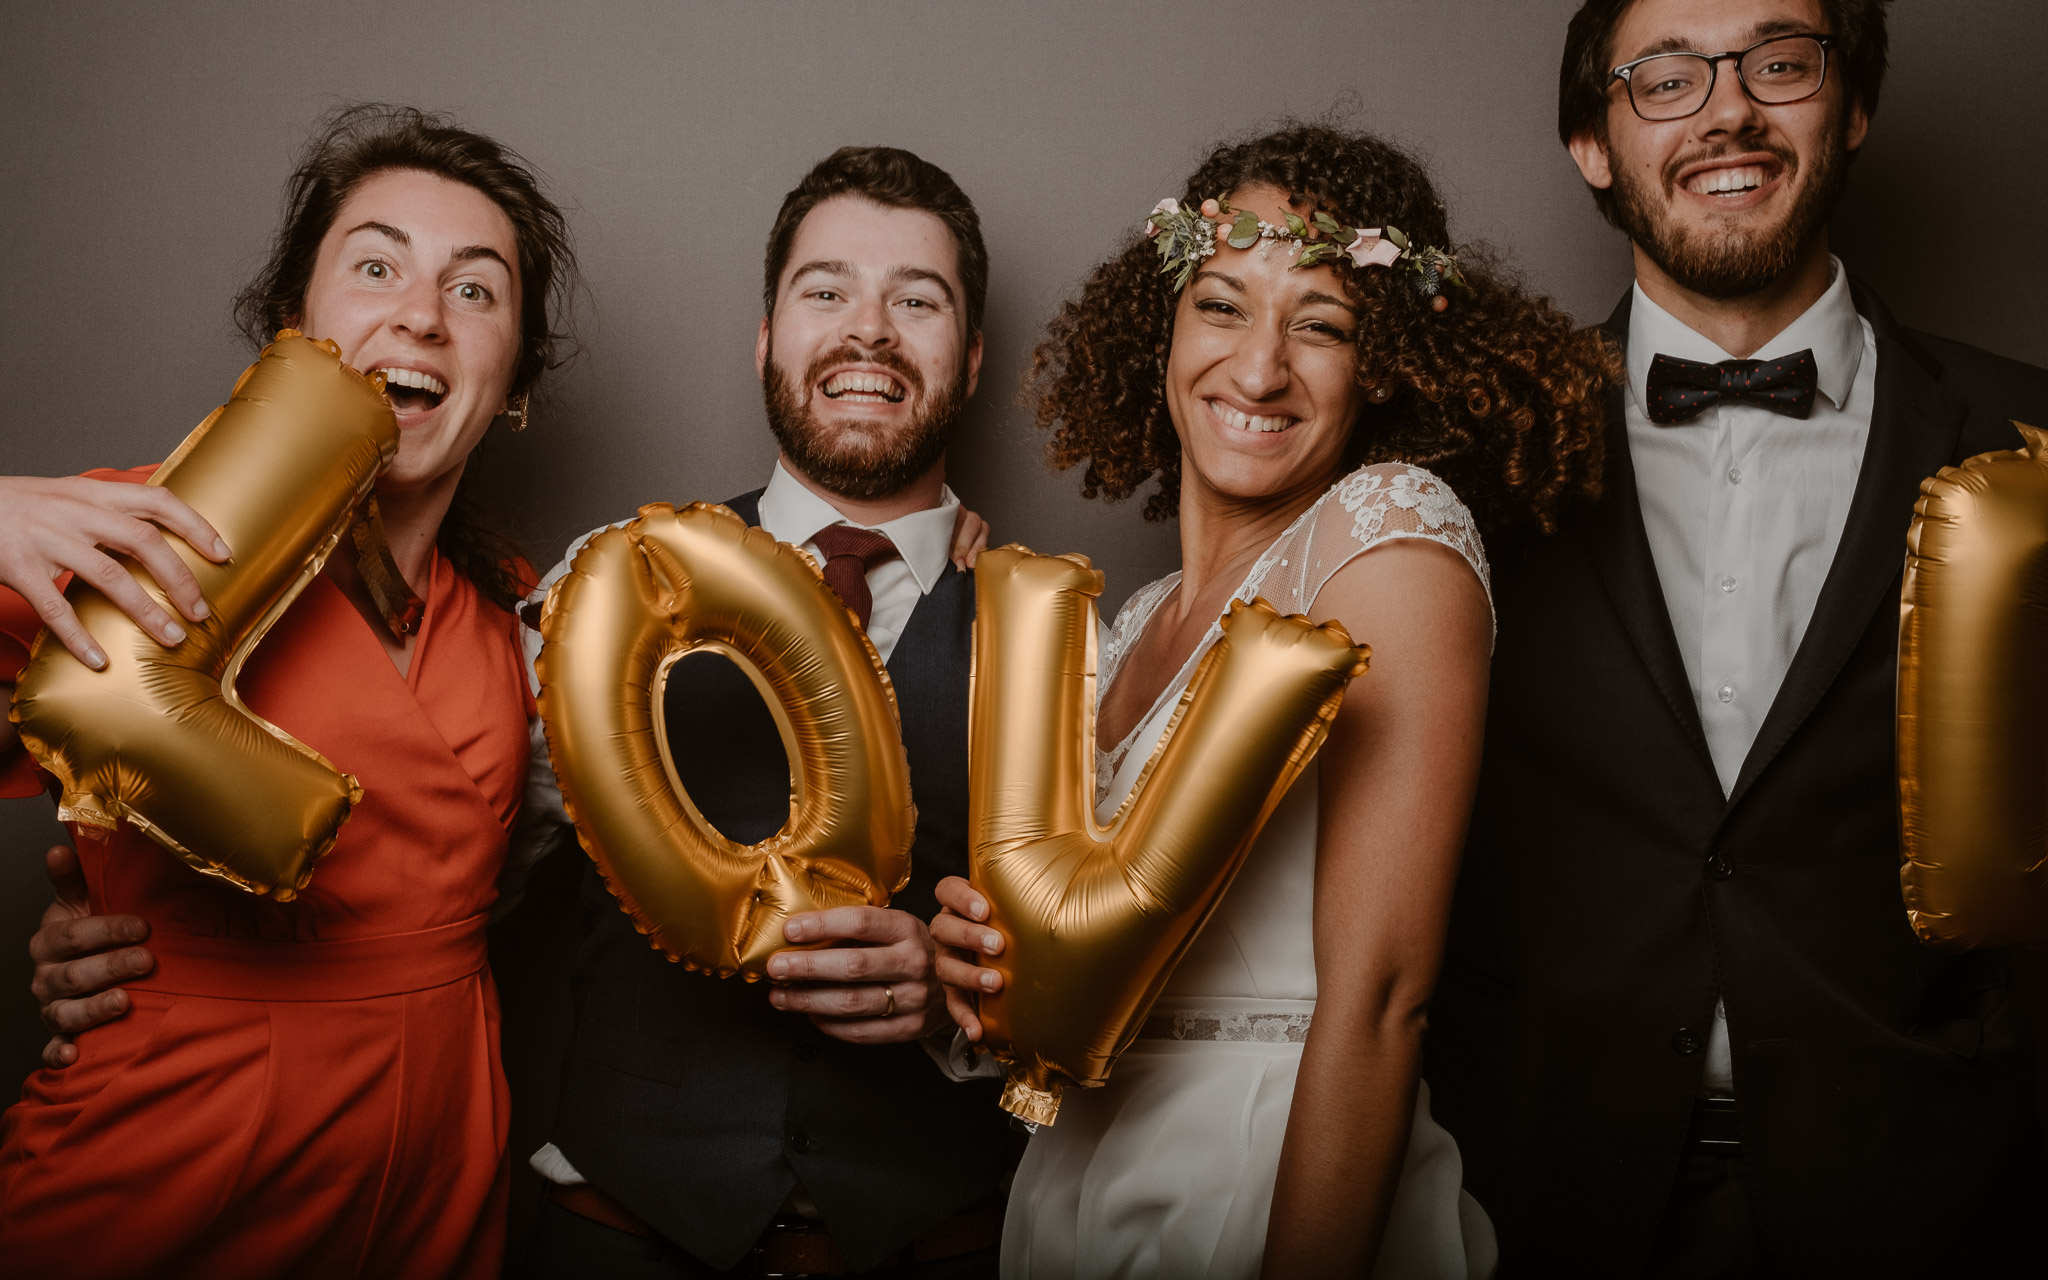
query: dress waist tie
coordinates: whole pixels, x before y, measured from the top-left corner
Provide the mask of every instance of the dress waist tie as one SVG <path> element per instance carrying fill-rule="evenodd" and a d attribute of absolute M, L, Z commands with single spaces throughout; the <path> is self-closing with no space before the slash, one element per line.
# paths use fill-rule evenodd
<path fill-rule="evenodd" d="M 367 999 L 430 989 L 470 977 L 487 966 L 486 913 L 449 924 L 415 932 L 325 941 L 291 941 L 153 932 L 144 944 L 156 958 L 156 969 L 144 978 L 124 985 L 131 989 L 168 994 L 265 1001 L 331 1001 Z"/>

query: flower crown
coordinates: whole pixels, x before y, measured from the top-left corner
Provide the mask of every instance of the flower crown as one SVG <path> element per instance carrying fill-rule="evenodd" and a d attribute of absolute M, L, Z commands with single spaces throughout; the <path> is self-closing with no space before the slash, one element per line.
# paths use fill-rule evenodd
<path fill-rule="evenodd" d="M 1268 224 L 1249 211 L 1235 210 L 1222 197 L 1203 201 L 1199 208 L 1183 208 L 1175 198 L 1161 199 L 1148 216 L 1144 233 L 1153 240 L 1162 262 L 1161 273 L 1175 272 L 1173 288 L 1177 293 L 1187 285 L 1198 262 L 1214 254 L 1219 234 L 1232 248 L 1249 249 L 1261 242 L 1285 242 L 1296 255 L 1289 267 L 1305 267 L 1346 258 L 1358 266 L 1400 267 L 1410 273 L 1411 282 L 1437 311 L 1449 305 L 1442 291 L 1445 284 L 1468 287 L 1454 254 L 1433 245 L 1416 246 L 1396 227 L 1358 229 L 1344 226 L 1320 210 L 1308 220 L 1288 211 L 1283 225 Z"/>

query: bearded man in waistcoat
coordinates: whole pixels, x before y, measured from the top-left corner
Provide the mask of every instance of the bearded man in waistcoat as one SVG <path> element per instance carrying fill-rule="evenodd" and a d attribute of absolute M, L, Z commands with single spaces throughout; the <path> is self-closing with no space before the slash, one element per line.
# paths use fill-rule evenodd
<path fill-rule="evenodd" d="M 790 943 L 841 945 L 778 953 L 762 985 L 694 974 L 653 951 L 589 866 L 582 885 L 584 936 L 573 979 L 576 1019 L 553 1140 L 531 1162 L 551 1184 L 528 1265 L 536 1276 L 679 1277 L 866 1273 L 912 1280 L 994 1277 L 1002 1184 L 1019 1150 L 989 1081 L 951 1082 L 919 1041 L 950 1042 L 953 1028 L 933 972 L 933 885 L 967 870 L 966 762 L 973 581 L 951 558 L 960 503 L 944 482 L 946 444 L 980 371 L 987 259 L 974 206 L 943 170 L 902 149 L 849 146 L 821 162 L 786 196 L 769 238 L 756 363 L 779 456 L 766 486 L 725 502 L 746 521 L 810 552 L 886 662 L 897 697 L 917 816 L 911 882 L 886 908 L 846 907 L 792 917 L 785 930 Z M 748 677 L 724 659 L 690 658 L 671 670 L 664 707 L 676 772 L 706 819 L 735 842 L 759 842 L 789 818 L 789 773 L 777 727 Z M 528 804 L 567 838 L 567 819 L 540 751 Z M 535 596 L 569 568 L 580 540 Z"/>
<path fill-rule="evenodd" d="M 1625 355 L 1627 380 L 1610 391 L 1605 498 L 1552 537 L 1494 549 L 1498 631 L 1483 771 L 1430 1028 L 1426 1069 L 1438 1115 L 1460 1137 L 1468 1183 L 1499 1229 L 1503 1275 L 2019 1275 L 2041 1267 L 2037 1224 L 2048 1172 L 2036 1099 L 2034 958 L 2007 948 L 1946 955 L 1915 940 L 1902 901 L 1894 718 L 1902 565 L 1920 482 L 1944 466 L 2021 442 L 2010 420 L 2048 422 L 2048 372 L 1906 326 L 1829 251 L 1828 222 L 1874 114 L 1888 54 L 1883 0 L 1587 0 L 1569 26 L 1560 78 L 1559 132 L 1604 213 L 1632 242 L 1636 282 L 1606 325 Z"/>

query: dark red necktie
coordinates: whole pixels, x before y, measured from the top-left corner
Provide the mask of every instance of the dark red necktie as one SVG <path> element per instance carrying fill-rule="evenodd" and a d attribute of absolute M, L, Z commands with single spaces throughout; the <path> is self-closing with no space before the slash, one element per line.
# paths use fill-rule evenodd
<path fill-rule="evenodd" d="M 1647 379 L 1646 414 L 1658 426 L 1687 423 L 1718 402 L 1749 403 L 1796 419 L 1807 419 L 1813 406 L 1817 384 L 1817 370 L 1812 352 L 1809 348 L 1770 361 L 1734 360 L 1709 363 L 1656 354 Z"/>
<path fill-rule="evenodd" d="M 854 613 L 863 631 L 869 625 L 872 607 L 872 596 L 865 575 L 875 566 L 897 557 L 899 551 L 886 535 L 876 530 L 858 528 L 841 524 L 821 529 L 812 540 L 824 558 L 822 575 L 826 583 Z"/>

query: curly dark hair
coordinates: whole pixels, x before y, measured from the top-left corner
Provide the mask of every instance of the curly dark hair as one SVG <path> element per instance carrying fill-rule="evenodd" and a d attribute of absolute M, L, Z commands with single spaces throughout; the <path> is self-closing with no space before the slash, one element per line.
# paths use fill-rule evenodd
<path fill-rule="evenodd" d="M 257 349 L 300 318 L 321 243 L 347 199 L 366 179 L 393 169 L 419 170 L 468 185 L 496 203 L 513 225 L 522 292 L 521 341 L 510 390 L 530 391 L 546 371 L 563 365 L 575 352 L 565 321 L 579 278 L 566 220 L 526 161 L 491 138 L 462 128 L 447 118 L 407 106 L 359 102 L 334 110 L 318 124 L 286 186 L 284 216 L 265 266 L 234 300 L 235 323 Z M 521 548 L 485 521 L 471 483 L 477 468 L 468 468 L 437 537 L 438 550 L 489 600 L 508 610 L 516 607 L 526 588 Z"/>
<path fill-rule="evenodd" d="M 1404 271 L 1337 266 L 1361 319 L 1357 374 L 1365 383 L 1391 389 L 1385 403 L 1365 405 L 1349 446 L 1347 466 L 1395 460 L 1429 468 L 1454 488 L 1489 534 L 1524 526 L 1552 532 L 1565 504 L 1599 495 L 1605 425 L 1603 388 L 1621 372 L 1612 342 L 1525 290 L 1483 250 L 1467 246 L 1458 255 L 1469 288 L 1453 290 L 1447 310 L 1436 312 Z M 1025 381 L 1038 426 L 1051 432 L 1048 456 L 1060 470 L 1085 462 L 1083 497 L 1126 498 L 1156 474 L 1161 486 L 1145 502 L 1145 519 L 1162 520 L 1177 514 L 1182 451 L 1167 409 L 1164 380 L 1178 296 L 1150 241 L 1135 232 L 1113 257 L 1099 265 L 1049 324 Z M 1316 124 L 1290 123 L 1272 133 L 1217 147 L 1188 178 L 1179 199 L 1191 205 L 1260 184 L 1284 190 L 1299 213 L 1326 212 L 1345 226 L 1396 226 L 1417 243 L 1451 247 L 1446 211 L 1420 161 L 1382 139 Z"/>

